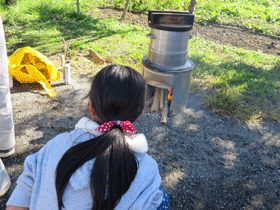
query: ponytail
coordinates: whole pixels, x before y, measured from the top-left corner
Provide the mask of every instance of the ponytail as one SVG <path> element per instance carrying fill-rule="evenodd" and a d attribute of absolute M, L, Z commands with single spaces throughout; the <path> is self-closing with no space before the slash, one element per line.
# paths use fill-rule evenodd
<path fill-rule="evenodd" d="M 56 186 L 58 205 L 59 210 L 63 207 L 62 199 L 65 188 L 68 183 L 71 176 L 78 168 L 91 159 L 96 158 L 94 162 L 90 179 L 90 186 L 93 202 L 92 210 L 113 210 L 118 203 L 122 196 L 126 193 L 135 177 L 137 172 L 137 160 L 133 152 L 129 147 L 125 139 L 124 133 L 121 127 L 115 124 L 111 129 L 102 135 L 76 145 L 67 150 L 59 162 L 56 169 L 56 178 L 55 182 Z"/>

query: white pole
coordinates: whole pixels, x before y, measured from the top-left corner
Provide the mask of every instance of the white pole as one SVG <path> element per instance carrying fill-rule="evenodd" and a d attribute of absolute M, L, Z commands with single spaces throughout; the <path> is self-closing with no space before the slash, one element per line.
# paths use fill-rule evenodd
<path fill-rule="evenodd" d="M 0 15 L 0 150 L 8 150 L 14 147 L 15 143 L 14 128 L 13 119 L 13 115 L 11 99 L 9 84 L 9 79 L 8 62 L 6 46 L 3 26 L 2 19 Z"/>

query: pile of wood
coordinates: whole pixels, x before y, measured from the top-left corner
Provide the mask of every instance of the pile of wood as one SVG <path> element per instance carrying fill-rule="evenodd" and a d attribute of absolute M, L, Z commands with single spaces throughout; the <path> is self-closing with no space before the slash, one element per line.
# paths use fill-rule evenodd
<path fill-rule="evenodd" d="M 151 103 L 152 104 L 151 109 L 151 113 L 157 113 L 159 110 L 161 113 L 161 122 L 162 124 L 166 124 L 167 123 L 168 107 L 168 90 L 166 89 L 156 88 L 155 92 L 154 97 L 150 98 L 147 102 L 147 104 Z"/>

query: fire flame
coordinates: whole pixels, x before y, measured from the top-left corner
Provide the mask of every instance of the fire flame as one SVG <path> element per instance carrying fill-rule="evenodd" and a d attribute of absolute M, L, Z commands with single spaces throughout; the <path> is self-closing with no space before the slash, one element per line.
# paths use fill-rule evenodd
<path fill-rule="evenodd" d="M 168 89 L 169 92 L 167 97 L 170 102 L 172 98 L 172 89 Z"/>

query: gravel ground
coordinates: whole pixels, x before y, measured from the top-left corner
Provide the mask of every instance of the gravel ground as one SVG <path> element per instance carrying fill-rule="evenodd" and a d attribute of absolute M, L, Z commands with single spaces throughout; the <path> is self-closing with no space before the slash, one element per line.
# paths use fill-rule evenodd
<path fill-rule="evenodd" d="M 135 124 L 138 132 L 145 133 L 149 142 L 149 154 L 158 161 L 163 186 L 171 196 L 171 208 L 176 210 L 193 209 L 280 209 L 280 182 L 279 178 L 280 168 L 279 164 L 280 152 L 280 126 L 271 122 L 264 122 L 260 124 L 244 124 L 232 119 L 220 117 L 208 110 L 204 109 L 202 104 L 203 89 L 190 94 L 186 112 L 168 119 L 167 125 L 160 124 L 160 114 L 150 114 L 147 109 Z M 15 186 L 15 181 L 22 171 L 23 162 L 26 156 L 37 151 L 48 141 L 59 133 L 72 130 L 80 118 L 89 115 L 86 111 L 88 100 L 84 99 L 89 89 L 91 78 L 86 75 L 73 75 L 73 85 L 64 85 L 62 80 L 51 83 L 57 96 L 53 98 L 48 97 L 38 84 L 20 84 L 15 81 L 14 86 L 11 90 L 16 132 L 16 154 L 3 161 L 12 180 L 12 186 L 8 193 L 0 199 L 0 208 L 5 210 L 5 204 Z"/>

